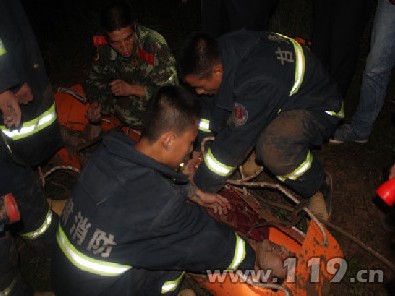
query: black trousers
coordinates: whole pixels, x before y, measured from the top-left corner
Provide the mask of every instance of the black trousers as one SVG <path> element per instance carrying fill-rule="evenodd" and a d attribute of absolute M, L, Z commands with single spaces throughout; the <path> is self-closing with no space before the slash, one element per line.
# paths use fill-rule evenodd
<path fill-rule="evenodd" d="M 51 223 L 47 225 L 48 220 L 49 207 L 38 183 L 37 178 L 32 169 L 21 166 L 17 164 L 10 158 L 5 149 L 4 145 L 0 145 L 0 195 L 8 193 L 12 193 L 16 199 L 21 217 L 20 221 L 10 225 L 5 225 L 4 231 L 0 233 L 0 293 L 10 289 L 10 295 L 33 295 L 33 290 L 25 284 L 20 274 L 18 267 L 18 254 L 15 247 L 14 241 L 14 237 L 20 234 L 31 233 L 38 229 L 46 230 L 42 233 L 25 240 L 27 244 L 39 253 L 44 254 L 49 254 L 55 242 L 56 242 L 55 233 L 58 222 L 58 218 L 56 214 L 51 211 Z M 43 224 L 47 226 L 42 228 Z"/>
<path fill-rule="evenodd" d="M 372 11 L 374 0 L 313 0 L 312 48 L 312 50 L 325 66 L 338 85 L 340 91 L 345 99 L 349 86 L 354 74 L 358 60 L 361 38 L 365 29 Z"/>
<path fill-rule="evenodd" d="M 202 31 L 209 34 L 214 37 L 218 37 L 224 33 L 241 29 L 243 28 L 249 30 L 262 31 L 267 30 L 270 17 L 278 2 L 278 0 L 201 0 L 201 27 Z"/>
<path fill-rule="evenodd" d="M 339 121 L 337 117 L 329 115 L 322 111 L 318 112 L 314 112 L 305 110 L 282 111 L 267 127 L 259 137 L 256 146 L 256 156 L 271 173 L 278 177 L 286 176 L 292 173 L 304 163 L 306 164 L 303 174 L 294 179 L 290 178 L 285 178 L 284 183 L 304 198 L 308 198 L 318 191 L 324 180 L 325 176 L 325 170 L 321 161 L 311 153 L 311 148 L 322 145 L 333 133 Z M 309 152 L 311 155 L 311 162 L 305 162 Z"/>

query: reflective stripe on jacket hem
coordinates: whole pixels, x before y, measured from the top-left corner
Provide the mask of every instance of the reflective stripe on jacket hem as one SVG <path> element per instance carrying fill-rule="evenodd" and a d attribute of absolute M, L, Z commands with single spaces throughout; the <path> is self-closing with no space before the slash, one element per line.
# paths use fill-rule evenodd
<path fill-rule="evenodd" d="M 128 265 L 124 265 L 96 259 L 91 258 L 85 255 L 79 251 L 71 244 L 60 225 L 59 226 L 57 236 L 57 241 L 59 246 L 65 255 L 71 263 L 81 270 L 85 271 L 102 276 L 118 276 L 132 268 L 132 266 Z"/>

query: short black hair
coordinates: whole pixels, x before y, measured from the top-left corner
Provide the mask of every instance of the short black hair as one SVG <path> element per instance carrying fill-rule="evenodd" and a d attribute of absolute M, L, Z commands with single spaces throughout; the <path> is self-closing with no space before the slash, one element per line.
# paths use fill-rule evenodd
<path fill-rule="evenodd" d="M 147 139 L 151 142 L 156 141 L 164 132 L 173 131 L 180 135 L 181 134 L 193 126 L 200 117 L 201 110 L 199 100 L 195 95 L 179 86 L 169 85 L 161 87 L 156 94 L 156 95 L 151 98 L 146 113 L 141 137 Z"/>
<path fill-rule="evenodd" d="M 217 40 L 209 35 L 205 33 L 201 32 L 194 32 L 187 37 L 184 43 L 181 51 L 181 55 L 179 59 L 179 68 L 180 76 L 183 78 L 188 75 L 192 75 L 196 76 L 201 79 L 207 78 L 211 75 L 211 71 L 214 65 L 222 63 L 221 55 L 219 46 Z"/>
<path fill-rule="evenodd" d="M 135 15 L 131 7 L 128 3 L 122 1 L 118 1 L 110 4 L 104 7 L 101 12 L 101 24 L 106 33 L 111 32 L 130 26 L 134 26 L 136 19 Z"/>

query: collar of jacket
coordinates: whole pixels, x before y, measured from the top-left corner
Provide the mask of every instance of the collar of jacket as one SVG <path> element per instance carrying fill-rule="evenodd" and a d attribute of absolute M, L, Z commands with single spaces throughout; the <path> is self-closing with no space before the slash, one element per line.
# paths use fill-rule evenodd
<path fill-rule="evenodd" d="M 112 132 L 103 138 L 103 144 L 109 155 L 114 155 L 120 157 L 137 165 L 152 169 L 158 172 L 163 175 L 167 178 L 173 179 L 176 183 L 188 183 L 188 177 L 184 174 L 178 172 L 174 170 L 168 166 L 160 163 L 153 159 L 141 153 L 134 148 L 136 142 L 128 137 L 124 134 L 120 132 Z"/>

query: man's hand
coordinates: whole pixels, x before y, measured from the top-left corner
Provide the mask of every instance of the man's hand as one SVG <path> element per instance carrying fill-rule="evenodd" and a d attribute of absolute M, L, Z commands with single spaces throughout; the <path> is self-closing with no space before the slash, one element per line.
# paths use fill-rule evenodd
<path fill-rule="evenodd" d="M 10 91 L 7 91 L 0 93 L 0 109 L 3 115 L 4 123 L 8 128 L 11 128 L 12 126 L 19 127 L 21 119 L 21 110 L 19 104 L 19 99 Z"/>
<path fill-rule="evenodd" d="M 189 180 L 192 182 L 194 174 L 201 161 L 202 157 L 202 153 L 201 152 L 193 151 L 192 156 L 192 158 L 190 158 L 185 166 L 183 166 L 182 171 L 183 173 L 187 175 Z"/>
<path fill-rule="evenodd" d="M 101 120 L 101 104 L 97 102 L 93 102 L 88 108 L 86 115 L 85 115 L 88 120 L 92 123 L 99 123 Z"/>
<path fill-rule="evenodd" d="M 144 97 L 146 94 L 145 88 L 143 86 L 130 84 L 121 79 L 117 79 L 112 81 L 111 81 L 109 85 L 114 96 L 130 96 L 132 95 L 140 97 Z"/>
<path fill-rule="evenodd" d="M 27 104 L 33 100 L 33 95 L 31 90 L 28 84 L 26 83 L 24 83 L 15 94 L 15 95 L 18 99 L 19 104 Z"/>
<path fill-rule="evenodd" d="M 216 213 L 218 212 L 221 216 L 223 214 L 227 214 L 228 211 L 231 207 L 229 201 L 225 198 L 220 195 L 202 192 L 201 190 L 197 189 L 194 196 L 189 199 L 196 203 L 204 207 L 213 209 L 215 214 Z"/>

